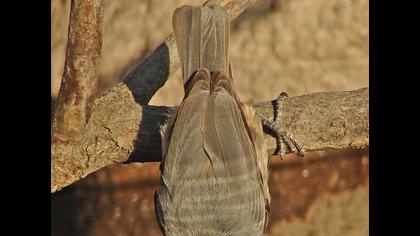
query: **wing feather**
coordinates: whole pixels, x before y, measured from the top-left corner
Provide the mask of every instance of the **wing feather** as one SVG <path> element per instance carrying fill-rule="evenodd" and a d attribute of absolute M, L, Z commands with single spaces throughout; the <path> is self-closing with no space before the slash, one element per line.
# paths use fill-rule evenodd
<path fill-rule="evenodd" d="M 226 10 L 218 6 L 204 7 L 185 6 L 176 10 L 173 16 L 174 31 L 180 59 L 185 89 L 185 96 L 179 108 L 175 111 L 171 120 L 163 129 L 163 154 L 161 184 L 156 199 L 156 209 L 158 219 L 165 235 L 262 235 L 267 219 L 267 201 L 269 197 L 267 181 L 268 174 L 266 156 L 261 148 L 265 147 L 261 123 L 254 115 L 253 111 L 242 105 L 232 87 L 232 79 L 228 56 L 229 32 L 229 19 Z"/>

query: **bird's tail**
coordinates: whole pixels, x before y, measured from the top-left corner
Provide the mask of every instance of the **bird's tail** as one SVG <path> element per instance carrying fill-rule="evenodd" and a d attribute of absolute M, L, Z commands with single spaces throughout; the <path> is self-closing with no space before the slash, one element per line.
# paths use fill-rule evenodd
<path fill-rule="evenodd" d="M 183 6 L 177 9 L 173 15 L 173 23 L 174 33 L 177 45 L 178 53 L 182 70 L 182 74 L 184 86 L 187 86 L 189 80 L 196 71 L 201 68 L 207 68 L 210 72 L 218 70 L 227 75 L 230 74 L 228 53 L 230 29 L 229 24 L 229 15 L 224 8 L 217 5 L 201 6 L 197 7 L 189 6 Z"/>

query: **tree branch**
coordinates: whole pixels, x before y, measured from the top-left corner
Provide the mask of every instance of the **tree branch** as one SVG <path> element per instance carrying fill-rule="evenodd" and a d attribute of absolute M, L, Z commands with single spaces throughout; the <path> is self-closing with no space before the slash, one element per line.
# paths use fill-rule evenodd
<path fill-rule="evenodd" d="M 282 115 L 279 124 L 281 124 L 300 141 L 308 151 L 331 149 L 354 148 L 360 149 L 369 145 L 369 95 L 368 88 L 363 88 L 354 91 L 336 92 L 329 92 L 315 93 L 286 99 L 283 104 Z M 274 112 L 272 104 L 265 102 L 265 103 L 254 104 L 255 108 L 267 117 L 272 117 Z M 266 140 L 269 154 L 273 153 L 276 147 L 275 139 L 266 137 Z"/>
<path fill-rule="evenodd" d="M 76 137 L 81 128 L 86 124 L 90 117 L 95 93 L 99 77 L 99 72 L 98 65 L 100 60 L 102 43 L 102 36 L 103 0 L 86 1 L 72 0 L 71 5 L 65 66 L 59 94 L 56 103 L 53 124 L 53 140 L 57 139 L 66 142 Z"/>
<path fill-rule="evenodd" d="M 52 193 L 68 185 L 105 166 L 116 163 L 161 161 L 161 144 L 159 128 L 168 118 L 171 108 L 159 106 L 139 106 L 129 89 L 116 88 L 96 100 L 91 118 L 74 143 L 70 144 L 57 143 L 53 144 L 52 181 Z M 302 142 L 303 146 L 309 151 L 331 148 L 362 148 L 369 145 L 368 102 L 368 87 L 359 90 L 344 92 L 331 92 L 317 93 L 284 99 L 282 117 L 278 122 Z M 253 105 L 256 109 L 268 117 L 272 117 L 274 112 L 272 102 L 266 102 Z M 272 154 L 275 148 L 275 140 L 267 134 L 266 139 L 268 147 L 268 153 Z M 71 154 L 72 159 L 64 159 Z"/>

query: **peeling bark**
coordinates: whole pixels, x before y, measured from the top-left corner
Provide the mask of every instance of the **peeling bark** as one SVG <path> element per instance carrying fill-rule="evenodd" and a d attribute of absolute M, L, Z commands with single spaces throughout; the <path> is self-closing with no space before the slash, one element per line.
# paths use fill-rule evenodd
<path fill-rule="evenodd" d="M 88 1 L 72 0 L 71 5 L 66 56 L 65 66 L 59 94 L 57 99 L 53 122 L 53 141 L 67 142 L 76 137 L 81 128 L 86 124 L 90 117 L 95 93 L 99 77 L 99 63 L 101 55 L 102 39 L 103 0 Z"/>

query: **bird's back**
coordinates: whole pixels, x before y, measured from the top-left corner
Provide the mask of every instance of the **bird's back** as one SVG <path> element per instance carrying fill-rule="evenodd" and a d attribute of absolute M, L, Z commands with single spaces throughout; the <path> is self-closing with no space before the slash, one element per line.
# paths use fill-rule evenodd
<path fill-rule="evenodd" d="M 202 70 L 198 72 L 190 93 L 180 106 L 174 119 L 173 127 L 168 127 L 170 133 L 168 150 L 162 164 L 161 184 L 157 201 L 160 214 L 159 219 L 167 235 L 261 235 L 265 227 L 266 215 L 266 203 L 264 198 L 261 177 L 258 171 L 257 154 L 252 141 L 250 137 L 239 106 L 237 102 L 225 86 L 229 86 L 225 76 L 219 74 L 219 84 L 215 85 L 214 91 L 210 92 L 210 80 L 216 80 L 215 76 L 211 77 L 207 71 Z"/>
<path fill-rule="evenodd" d="M 268 206 L 267 163 L 265 153 L 261 151 L 263 147 L 261 122 L 252 116 L 252 111 L 241 105 L 232 87 L 232 78 L 226 75 L 226 68 L 208 68 L 208 63 L 206 68 L 199 69 L 193 67 L 183 66 L 193 72 L 185 85 L 185 97 L 179 108 L 174 112 L 170 122 L 163 128 L 163 159 L 161 165 L 161 184 L 156 199 L 156 210 L 159 223 L 165 235 L 262 235 L 267 221 Z M 180 17 L 185 17 L 185 12 Z"/>

